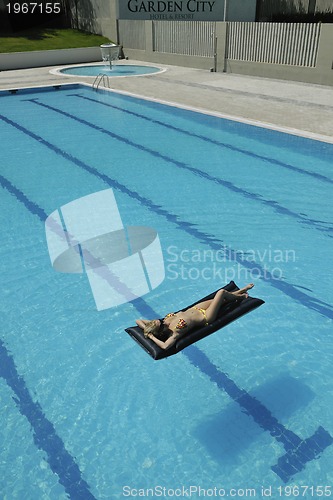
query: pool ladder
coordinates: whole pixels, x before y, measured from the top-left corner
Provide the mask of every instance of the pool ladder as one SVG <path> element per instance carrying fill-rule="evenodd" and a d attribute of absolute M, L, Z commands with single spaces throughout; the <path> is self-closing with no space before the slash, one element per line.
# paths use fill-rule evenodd
<path fill-rule="evenodd" d="M 102 84 L 103 88 L 104 87 L 110 88 L 110 85 L 109 76 L 103 73 L 101 73 L 97 75 L 93 83 L 93 89 L 98 90 L 99 86 Z"/>

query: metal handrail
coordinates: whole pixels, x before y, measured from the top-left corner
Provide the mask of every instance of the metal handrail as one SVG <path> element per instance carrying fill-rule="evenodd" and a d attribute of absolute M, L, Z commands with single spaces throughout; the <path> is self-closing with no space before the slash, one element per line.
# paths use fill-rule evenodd
<path fill-rule="evenodd" d="M 110 88 L 110 85 L 109 76 L 103 73 L 99 73 L 96 77 L 93 83 L 93 89 L 99 90 L 98 89 L 102 82 L 104 88 L 105 87 Z"/>

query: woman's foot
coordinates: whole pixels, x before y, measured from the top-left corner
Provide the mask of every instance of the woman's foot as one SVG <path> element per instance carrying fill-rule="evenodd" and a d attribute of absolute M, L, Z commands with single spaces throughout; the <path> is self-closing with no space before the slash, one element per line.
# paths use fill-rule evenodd
<path fill-rule="evenodd" d="M 243 297 L 242 296 L 248 297 L 248 290 L 252 289 L 254 286 L 254 284 L 252 282 L 245 287 L 235 292 L 233 292 L 235 295 Z"/>

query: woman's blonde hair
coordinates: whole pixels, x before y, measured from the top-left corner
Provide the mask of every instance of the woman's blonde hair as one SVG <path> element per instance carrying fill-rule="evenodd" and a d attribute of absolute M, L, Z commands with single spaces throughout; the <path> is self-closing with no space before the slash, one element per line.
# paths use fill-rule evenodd
<path fill-rule="evenodd" d="M 159 330 L 159 326 L 156 322 L 156 320 L 152 320 L 148 322 L 147 322 L 145 326 L 143 331 L 145 336 L 147 337 L 149 334 L 153 334 L 153 335 L 157 334 Z"/>

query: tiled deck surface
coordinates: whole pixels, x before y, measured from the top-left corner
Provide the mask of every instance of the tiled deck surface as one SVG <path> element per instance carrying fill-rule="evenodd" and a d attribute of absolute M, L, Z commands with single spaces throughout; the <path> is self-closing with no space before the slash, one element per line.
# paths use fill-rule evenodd
<path fill-rule="evenodd" d="M 110 77 L 110 85 L 113 89 L 132 93 L 142 96 L 192 107 L 241 119 L 259 122 L 277 127 L 296 130 L 303 134 L 333 143 L 333 87 L 316 85 L 223 73 L 212 73 L 206 70 L 160 65 L 167 70 L 161 73 L 136 77 Z M 93 83 L 95 77 L 72 77 L 50 73 L 51 67 L 0 72 L 0 89 L 9 89 L 79 82 Z M 119 64 L 148 64 L 135 61 L 126 61 Z"/>

